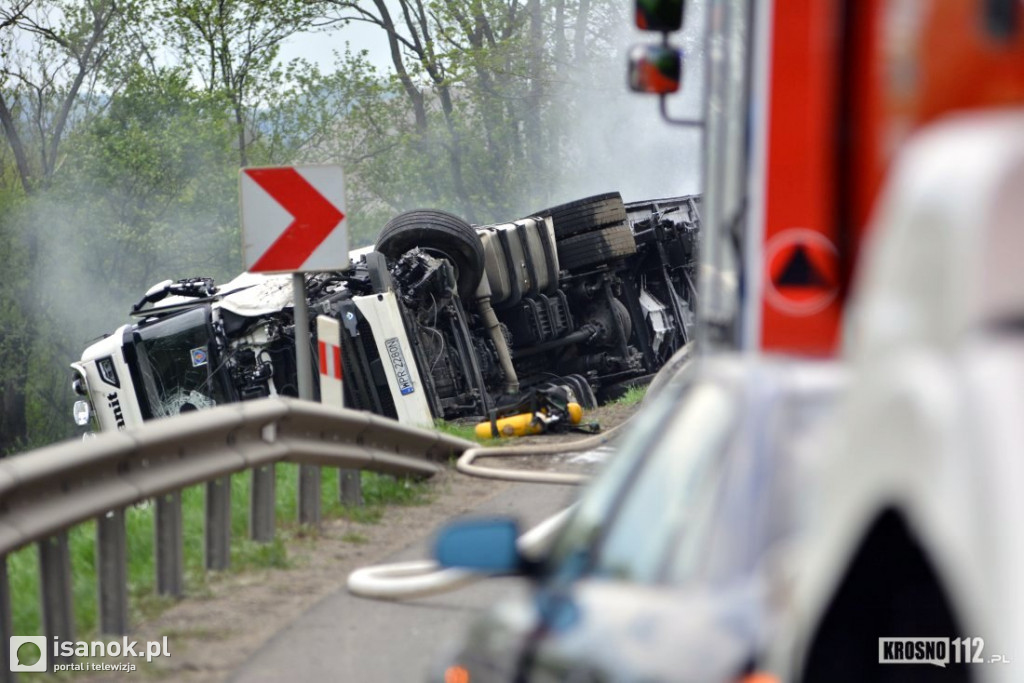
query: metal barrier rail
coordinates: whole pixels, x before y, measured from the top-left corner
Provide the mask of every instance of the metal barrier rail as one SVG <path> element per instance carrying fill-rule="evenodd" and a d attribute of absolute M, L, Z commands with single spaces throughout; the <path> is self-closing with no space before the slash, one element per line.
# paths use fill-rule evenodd
<path fill-rule="evenodd" d="M 0 681 L 10 680 L 7 642 L 11 632 L 11 613 L 6 554 L 32 542 L 38 542 L 43 626 L 47 639 L 74 640 L 67 528 L 90 519 L 96 520 L 99 624 L 101 633 L 121 635 L 128 631 L 124 507 L 150 499 L 155 500 L 157 592 L 181 596 L 184 588 L 181 488 L 206 482 L 205 559 L 207 569 L 225 569 L 229 563 L 230 531 L 230 474 L 252 469 L 250 536 L 256 541 L 272 541 L 275 525 L 274 464 L 280 461 L 426 477 L 440 471 L 441 463 L 476 444 L 426 429 L 413 428 L 364 412 L 337 409 L 294 399 L 273 398 L 229 405 L 150 422 L 138 430 L 102 434 L 92 439 L 62 443 L 0 460 L 0 645 Z M 299 501 L 299 510 L 315 510 L 314 519 L 319 519 L 319 488 L 305 493 L 311 500 Z"/>

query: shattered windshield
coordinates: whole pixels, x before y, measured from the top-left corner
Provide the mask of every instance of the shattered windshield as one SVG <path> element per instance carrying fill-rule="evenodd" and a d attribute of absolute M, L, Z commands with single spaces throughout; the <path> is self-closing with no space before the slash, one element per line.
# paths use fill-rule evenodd
<path fill-rule="evenodd" d="M 225 401 L 223 389 L 214 374 L 210 356 L 210 339 L 207 307 L 200 307 L 152 324 L 134 333 L 135 348 L 138 358 L 138 367 L 151 417 L 156 418 L 212 407 Z"/>

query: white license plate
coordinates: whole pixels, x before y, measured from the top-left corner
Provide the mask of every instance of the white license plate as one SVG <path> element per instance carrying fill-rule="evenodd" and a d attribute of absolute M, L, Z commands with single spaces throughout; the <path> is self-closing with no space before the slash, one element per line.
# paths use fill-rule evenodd
<path fill-rule="evenodd" d="M 415 390 L 407 364 L 398 338 L 394 337 L 385 340 L 385 345 L 402 395 L 412 394 Z"/>

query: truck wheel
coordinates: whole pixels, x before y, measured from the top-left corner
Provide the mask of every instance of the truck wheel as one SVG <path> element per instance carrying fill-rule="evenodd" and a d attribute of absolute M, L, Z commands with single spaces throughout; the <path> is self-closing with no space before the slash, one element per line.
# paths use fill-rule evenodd
<path fill-rule="evenodd" d="M 630 256 L 636 253 L 637 249 L 634 237 L 628 225 L 620 225 L 577 235 L 557 242 L 559 262 L 561 268 L 572 271 Z"/>
<path fill-rule="evenodd" d="M 402 213 L 390 220 L 381 231 L 376 240 L 375 249 L 391 259 L 397 259 L 407 252 L 417 247 L 448 260 L 455 270 L 458 292 L 461 298 L 471 301 L 484 271 L 484 253 L 481 241 L 474 228 L 460 218 L 444 211 L 419 209 Z"/>
<path fill-rule="evenodd" d="M 627 225 L 627 214 L 621 196 L 617 191 L 582 199 L 539 211 L 536 216 L 551 217 L 556 237 L 560 238 L 572 236 L 596 229 L 617 225 Z"/>

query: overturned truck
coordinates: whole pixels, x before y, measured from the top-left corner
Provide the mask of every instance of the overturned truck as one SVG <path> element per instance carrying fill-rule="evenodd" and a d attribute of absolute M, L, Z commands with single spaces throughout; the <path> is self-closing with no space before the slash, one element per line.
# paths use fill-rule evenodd
<path fill-rule="evenodd" d="M 693 196 L 624 204 L 617 192 L 559 205 L 509 223 L 475 226 L 443 211 L 419 210 L 399 214 L 382 229 L 373 247 L 352 252 L 348 269 L 305 276 L 310 312 L 340 321 L 340 352 L 327 359 L 314 337 L 313 352 L 324 366 L 338 362 L 346 405 L 422 426 L 436 419 L 492 418 L 550 386 L 559 386 L 586 408 L 655 372 L 692 335 L 701 198 Z M 75 404 L 75 422 L 103 430 L 124 429 L 151 419 L 225 403 L 274 395 L 297 396 L 291 277 L 245 273 L 220 288 L 208 278 L 167 281 L 151 288 L 133 310 L 134 321 L 91 345 L 73 365 L 73 389 L 84 398 Z"/>

